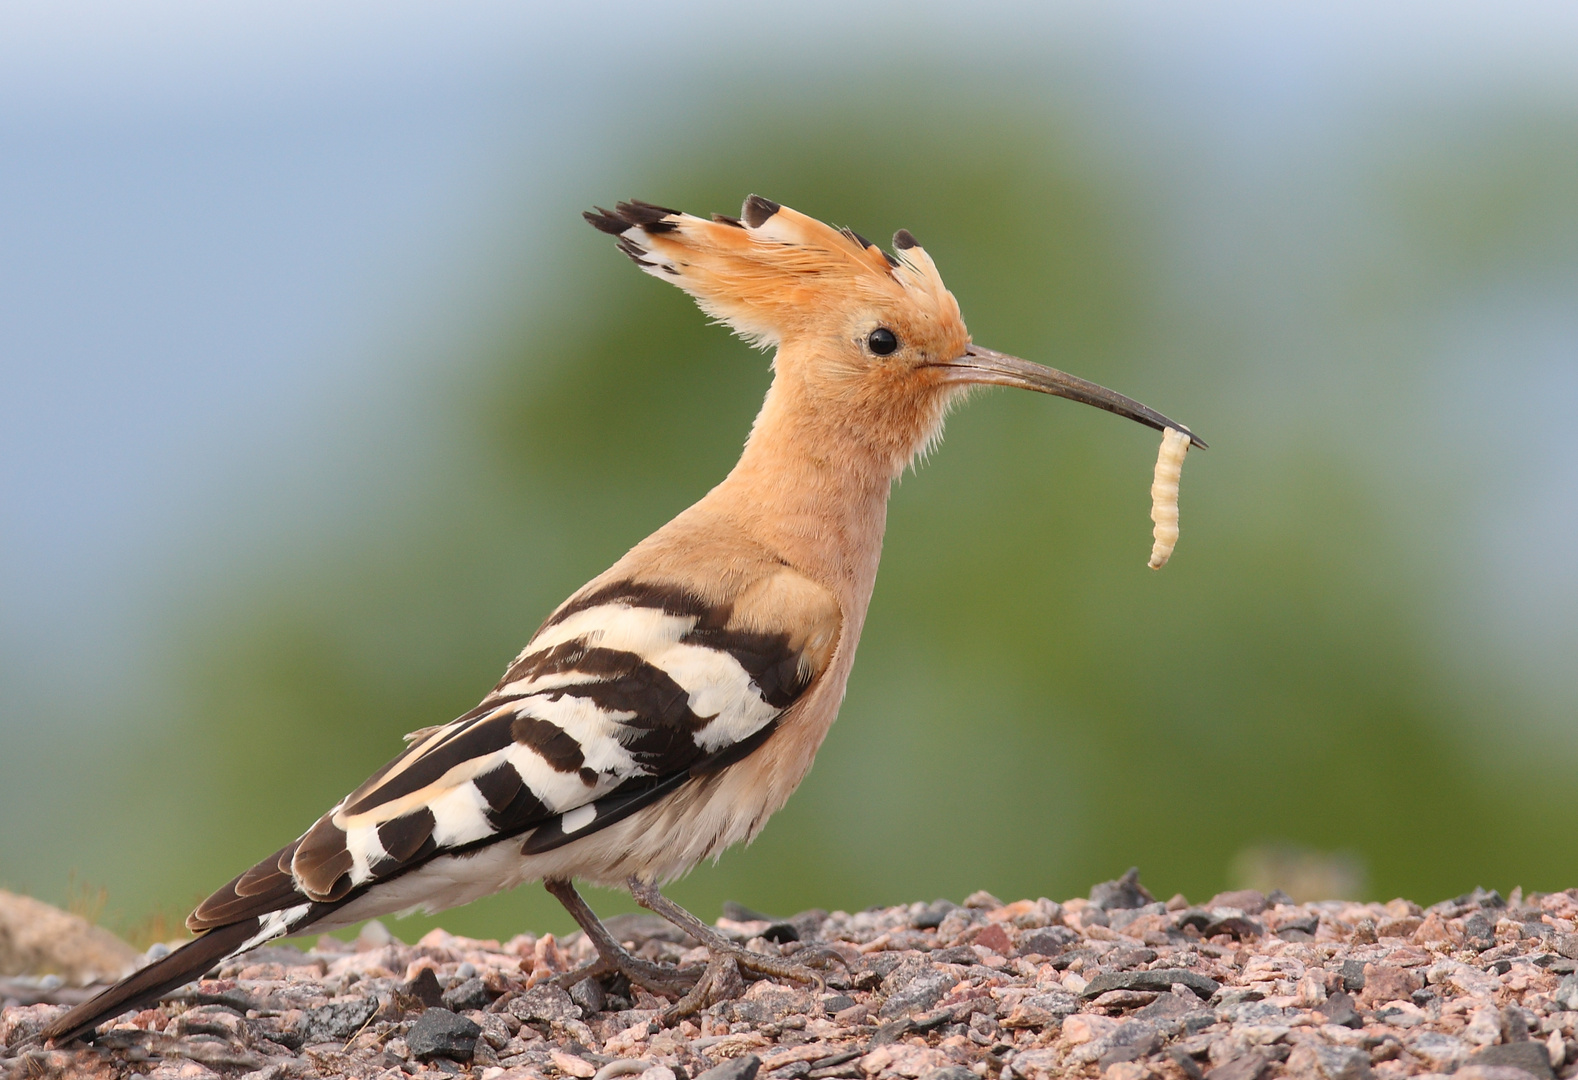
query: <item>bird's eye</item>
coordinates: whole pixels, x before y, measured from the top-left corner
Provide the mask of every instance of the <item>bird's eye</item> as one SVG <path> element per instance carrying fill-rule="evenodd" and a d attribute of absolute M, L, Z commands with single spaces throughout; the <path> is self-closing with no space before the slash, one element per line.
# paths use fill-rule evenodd
<path fill-rule="evenodd" d="M 899 346 L 898 339 L 892 331 L 884 327 L 878 327 L 868 336 L 867 343 L 868 347 L 873 354 L 880 356 L 888 356 L 895 352 Z"/>

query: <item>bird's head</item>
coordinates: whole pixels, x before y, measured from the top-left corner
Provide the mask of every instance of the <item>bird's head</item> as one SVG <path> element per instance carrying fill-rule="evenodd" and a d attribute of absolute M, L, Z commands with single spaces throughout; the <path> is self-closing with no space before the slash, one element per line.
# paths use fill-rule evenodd
<path fill-rule="evenodd" d="M 894 235 L 891 255 L 849 229 L 838 229 L 753 194 L 745 200 L 740 219 L 716 215 L 709 220 L 639 201 L 584 214 L 593 226 L 618 238 L 619 247 L 644 270 L 689 292 L 704 311 L 754 345 L 775 348 L 775 386 L 767 407 L 786 410 L 797 423 L 833 431 L 843 445 L 866 445 L 895 473 L 937 437 L 949 405 L 972 385 L 1008 385 L 1058 395 L 1104 408 L 1156 428 L 1186 429 L 1127 397 L 1053 369 L 973 345 L 956 303 L 928 254 L 905 229 Z"/>

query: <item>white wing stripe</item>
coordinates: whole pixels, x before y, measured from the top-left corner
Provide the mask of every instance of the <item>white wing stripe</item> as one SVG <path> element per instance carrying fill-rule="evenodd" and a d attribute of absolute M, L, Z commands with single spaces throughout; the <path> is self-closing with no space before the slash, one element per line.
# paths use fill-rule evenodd
<path fill-rule="evenodd" d="M 590 787 L 575 773 L 563 773 L 551 767 L 534 751 L 527 747 L 518 746 L 509 751 L 509 758 L 524 782 L 538 800 L 552 812 L 559 813 L 573 809 L 605 793 L 618 783 L 619 778 L 603 778 Z"/>
<path fill-rule="evenodd" d="M 690 709 L 698 716 L 714 718 L 694 736 L 701 749 L 711 752 L 748 737 L 776 716 L 779 710 L 763 700 L 745 668 L 729 653 L 703 646 L 674 644 L 659 653 L 646 657 L 649 662 L 665 671 L 689 696 Z"/>
<path fill-rule="evenodd" d="M 431 839 L 441 848 L 459 846 L 491 835 L 496 831 L 486 817 L 487 803 L 474 784 L 467 782 L 459 784 L 431 800 L 426 806 L 434 816 L 435 823 Z"/>
<path fill-rule="evenodd" d="M 370 820 L 370 815 L 361 815 L 356 823 L 346 830 L 346 846 L 353 859 L 351 879 L 353 885 L 360 884 L 372 878 L 371 867 L 389 856 L 377 833 L 377 822 Z"/>
<path fill-rule="evenodd" d="M 576 639 L 585 639 L 588 645 L 638 653 L 643 656 L 665 644 L 674 644 L 695 626 L 697 617 L 671 615 L 657 608 L 635 607 L 615 603 L 596 606 L 576 613 L 561 622 L 546 628 L 526 646 L 516 660 Z"/>
<path fill-rule="evenodd" d="M 520 654 L 524 657 L 579 638 L 589 645 L 632 653 L 668 674 L 689 696 L 689 708 L 699 716 L 715 718 L 695 736 L 698 745 L 709 753 L 750 736 L 777 715 L 778 710 L 763 700 L 745 668 L 728 652 L 680 642 L 695 626 L 696 616 L 673 616 L 655 608 L 630 607 L 616 602 L 581 611 L 547 629 Z M 595 681 L 580 673 L 567 670 L 541 679 L 522 679 L 501 688 L 501 693 L 523 695 L 563 686 Z M 580 739 L 580 732 L 565 728 Z"/>
<path fill-rule="evenodd" d="M 554 724 L 576 741 L 583 756 L 585 766 L 601 773 L 614 773 L 630 775 L 637 771 L 634 759 L 617 738 L 624 728 L 620 721 L 633 718 L 634 714 L 627 712 L 606 712 L 585 697 L 565 696 L 555 700 L 545 696 L 535 696 L 516 703 L 517 714 L 534 717 Z"/>
<path fill-rule="evenodd" d="M 284 934 L 307 912 L 311 904 L 306 903 L 268 913 L 260 919 L 258 932 L 241 944 L 232 955 L 238 955 L 251 949 L 262 943 Z"/>
<path fill-rule="evenodd" d="M 581 830 L 594 821 L 597 815 L 595 805 L 588 804 L 563 814 L 560 820 L 560 826 L 563 832 L 567 834 Z"/>

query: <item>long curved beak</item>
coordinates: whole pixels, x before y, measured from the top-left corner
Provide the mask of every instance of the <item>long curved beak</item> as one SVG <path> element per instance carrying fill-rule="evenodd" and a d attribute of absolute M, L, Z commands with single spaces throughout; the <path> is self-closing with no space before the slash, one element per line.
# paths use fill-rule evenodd
<path fill-rule="evenodd" d="M 1203 449 L 1208 445 L 1185 426 L 1134 400 L 1096 384 L 1060 371 L 972 344 L 957 359 L 934 365 L 945 370 L 945 381 L 957 385 L 998 385 L 1022 388 L 1062 397 L 1106 410 L 1159 430 L 1174 429 L 1188 436 L 1193 446 Z"/>

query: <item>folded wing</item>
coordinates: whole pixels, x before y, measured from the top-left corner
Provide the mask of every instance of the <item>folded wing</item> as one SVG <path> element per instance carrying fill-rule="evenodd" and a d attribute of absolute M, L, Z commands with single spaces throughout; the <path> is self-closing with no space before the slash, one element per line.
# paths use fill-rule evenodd
<path fill-rule="evenodd" d="M 291 844 L 210 896 L 187 921 L 199 932 L 305 902 L 337 904 L 443 854 L 461 852 L 519 837 L 523 853 L 534 854 L 582 838 L 648 805 L 693 777 L 746 755 L 770 736 L 779 720 L 825 669 L 837 637 L 839 613 L 831 595 L 785 568 L 749 591 L 744 603 L 715 604 L 676 586 L 626 580 L 591 586 L 556 612 L 510 666 L 500 683 L 477 707 L 449 724 L 415 733 L 411 745 Z M 793 606 L 795 632 L 772 630 L 773 607 Z"/>

